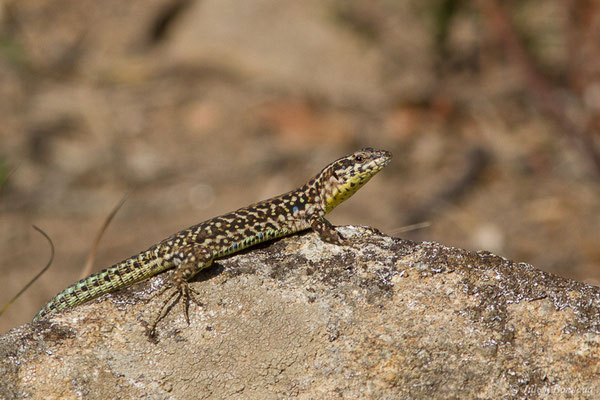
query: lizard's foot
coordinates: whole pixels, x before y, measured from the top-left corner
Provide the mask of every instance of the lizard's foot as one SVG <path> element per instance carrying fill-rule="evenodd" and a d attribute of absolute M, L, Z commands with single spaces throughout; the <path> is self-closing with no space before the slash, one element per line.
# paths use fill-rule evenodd
<path fill-rule="evenodd" d="M 329 243 L 343 246 L 345 245 L 349 245 L 350 243 L 342 234 L 337 231 L 335 227 L 331 227 L 331 229 L 323 236 L 321 236 L 323 240 Z"/>
<path fill-rule="evenodd" d="M 315 232 L 317 232 L 322 240 L 328 243 L 340 245 L 348 245 L 349 243 L 336 229 L 331 223 L 322 217 L 318 217 L 311 220 L 311 226 Z"/>
<path fill-rule="evenodd" d="M 187 281 L 178 281 L 178 280 L 164 286 L 154 297 L 160 297 L 165 292 L 170 289 L 174 290 L 163 303 L 160 309 L 160 311 L 148 330 L 149 337 L 155 337 L 156 333 L 156 328 L 158 324 L 171 310 L 180 300 L 181 302 L 182 310 L 188 325 L 190 324 L 189 313 L 188 314 L 190 300 L 200 307 L 204 305 L 195 298 L 200 295 L 197 291 L 190 287 Z"/>

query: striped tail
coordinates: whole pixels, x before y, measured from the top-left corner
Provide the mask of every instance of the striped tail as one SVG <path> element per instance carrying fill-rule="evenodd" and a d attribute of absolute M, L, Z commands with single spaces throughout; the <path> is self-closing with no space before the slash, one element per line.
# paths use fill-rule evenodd
<path fill-rule="evenodd" d="M 172 267 L 167 263 L 161 261 L 162 259 L 158 257 L 154 249 L 150 249 L 135 256 L 125 260 L 99 272 L 90 275 L 71 285 L 59 293 L 42 307 L 32 321 L 37 321 L 43 318 L 49 314 L 55 313 L 82 304 L 102 295 L 111 292 L 115 291 L 155 275 Z"/>

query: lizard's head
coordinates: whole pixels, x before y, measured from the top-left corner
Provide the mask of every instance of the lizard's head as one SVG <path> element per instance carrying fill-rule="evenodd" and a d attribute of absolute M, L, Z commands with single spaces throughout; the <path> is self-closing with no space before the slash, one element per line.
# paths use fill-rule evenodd
<path fill-rule="evenodd" d="M 326 213 L 350 197 L 376 174 L 390 162 L 392 156 L 390 152 L 383 150 L 375 150 L 371 148 L 365 148 L 337 160 L 325 167 L 317 179 L 320 181 L 322 199 Z"/>

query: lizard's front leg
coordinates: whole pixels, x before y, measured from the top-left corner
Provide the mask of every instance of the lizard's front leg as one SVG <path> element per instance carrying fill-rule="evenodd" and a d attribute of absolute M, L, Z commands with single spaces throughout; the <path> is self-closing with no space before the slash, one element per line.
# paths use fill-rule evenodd
<path fill-rule="evenodd" d="M 313 230 L 318 233 L 321 239 L 329 243 L 341 245 L 347 244 L 347 242 L 339 232 L 335 228 L 331 223 L 321 216 L 314 216 L 309 218 L 309 222 Z"/>
<path fill-rule="evenodd" d="M 154 338 L 156 331 L 156 327 L 160 320 L 164 318 L 177 303 L 181 300 L 183 312 L 188 325 L 190 324 L 188 311 L 190 300 L 202 308 L 202 304 L 196 299 L 195 295 L 200 295 L 189 285 L 189 281 L 199 272 L 212 264 L 212 258 L 208 252 L 197 247 L 191 246 L 188 248 L 177 250 L 173 250 L 169 255 L 168 261 L 178 265 L 170 279 L 160 291 L 155 296 L 160 297 L 164 292 L 170 289 L 174 289 L 173 291 L 163 303 L 157 316 L 154 320 L 149 330 L 149 335 Z"/>

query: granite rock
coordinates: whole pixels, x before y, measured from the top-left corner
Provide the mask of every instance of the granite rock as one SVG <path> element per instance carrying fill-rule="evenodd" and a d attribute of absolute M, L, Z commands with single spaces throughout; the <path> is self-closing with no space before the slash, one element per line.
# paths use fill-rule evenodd
<path fill-rule="evenodd" d="M 37 323 L 23 325 L 0 337 L 0 398 L 9 399 L 87 398 L 210 399 L 311 399 L 528 398 L 600 398 L 600 343 L 600 288 L 554 276 L 526 264 L 513 262 L 486 252 L 473 252 L 429 242 L 415 243 L 391 237 L 366 227 L 340 227 L 340 231 L 353 243 L 344 247 L 323 243 L 314 233 L 292 236 L 219 261 L 196 278 L 192 286 L 202 294 L 203 307 L 190 306 L 191 323 L 188 327 L 178 305 L 161 323 L 155 339 L 147 337 L 146 329 L 163 301 L 151 296 L 168 277 L 167 273 Z"/>

